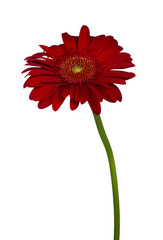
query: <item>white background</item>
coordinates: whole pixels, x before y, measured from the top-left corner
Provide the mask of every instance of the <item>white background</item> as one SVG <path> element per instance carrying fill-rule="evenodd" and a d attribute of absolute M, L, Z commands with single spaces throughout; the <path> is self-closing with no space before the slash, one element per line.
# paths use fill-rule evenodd
<path fill-rule="evenodd" d="M 131 1 L 127 0 L 111 1 L 77 1 L 73 0 L 65 1 L 12 0 L 1 2 L 0 11 L 0 82 L 0 110 L 1 114 L 0 135 L 1 140 L 0 161 L 0 240 L 63 240 L 67 239 L 76 240 L 104 240 L 113 239 L 113 213 L 111 184 L 107 159 L 103 146 L 98 135 L 92 114 L 88 104 L 80 105 L 78 109 L 73 112 L 69 110 L 69 101 L 68 97 L 57 113 L 50 108 L 39 110 L 36 102 L 29 101 L 28 96 L 31 89 L 23 89 L 24 77 L 21 72 L 24 68 L 23 58 L 40 51 L 38 44 L 50 45 L 62 43 L 61 32 L 67 32 L 73 35 L 78 35 L 81 26 L 85 24 L 89 26 L 92 35 L 113 35 L 124 49 L 132 55 L 136 68 L 130 69 L 136 73 L 136 78 L 129 80 L 126 86 L 120 86 L 123 96 L 123 102 L 114 104 L 103 101 L 102 106 L 102 119 L 113 149 L 116 161 L 119 184 L 121 215 L 121 240 L 144 240 L 163 239 L 162 227 L 163 203 L 163 156 L 162 152 L 163 120 L 162 114 L 163 96 L 162 56 L 163 50 L 162 21 L 163 23 L 161 0 L 150 1 L 144 0 Z"/>

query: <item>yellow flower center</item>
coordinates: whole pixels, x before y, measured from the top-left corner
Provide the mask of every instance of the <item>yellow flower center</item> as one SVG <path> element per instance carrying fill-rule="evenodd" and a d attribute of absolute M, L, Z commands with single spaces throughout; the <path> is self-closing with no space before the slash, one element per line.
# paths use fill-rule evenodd
<path fill-rule="evenodd" d="M 80 65 L 74 65 L 73 67 L 72 65 L 72 70 L 74 73 L 78 73 L 82 71 L 83 67 Z"/>

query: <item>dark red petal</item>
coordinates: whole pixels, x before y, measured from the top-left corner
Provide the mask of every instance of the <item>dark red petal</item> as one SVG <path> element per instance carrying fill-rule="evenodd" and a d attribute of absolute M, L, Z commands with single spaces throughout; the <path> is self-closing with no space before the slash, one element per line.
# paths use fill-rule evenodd
<path fill-rule="evenodd" d="M 97 51 L 98 53 L 99 47 L 105 37 L 105 35 L 100 35 L 96 37 L 95 37 L 90 40 L 89 47 L 90 50 L 93 50 L 93 52 L 96 56 Z"/>
<path fill-rule="evenodd" d="M 69 86 L 70 92 L 70 99 L 74 100 L 75 98 L 75 85 L 71 85 Z"/>
<path fill-rule="evenodd" d="M 107 65 L 114 63 L 118 63 L 116 64 L 121 63 L 128 63 L 132 61 L 132 57 L 131 59 L 130 54 L 126 53 L 119 53 L 115 56 L 107 59 L 105 59 L 102 61 L 106 63 L 104 64 Z"/>
<path fill-rule="evenodd" d="M 28 78 L 24 84 L 24 88 L 27 87 L 36 87 L 40 86 L 47 85 L 46 83 L 62 83 L 64 82 L 60 79 L 54 76 L 46 75 L 40 75 L 38 76 L 32 76 Z"/>
<path fill-rule="evenodd" d="M 39 45 L 49 56 L 55 59 L 58 55 L 56 51 L 50 47 L 45 46 L 43 45 Z"/>
<path fill-rule="evenodd" d="M 119 89 L 116 85 L 113 84 L 109 86 L 112 88 L 116 95 L 118 101 L 122 101 L 122 95 Z"/>
<path fill-rule="evenodd" d="M 31 61 L 26 64 L 24 65 L 29 66 L 37 66 L 43 69 L 50 70 L 51 72 L 52 68 L 50 67 L 40 63 L 32 62 Z"/>
<path fill-rule="evenodd" d="M 54 66 L 54 59 L 52 59 L 49 57 L 42 57 L 41 59 L 46 61 L 47 62 L 52 66 Z"/>
<path fill-rule="evenodd" d="M 78 101 L 76 102 L 80 101 L 80 89 L 79 85 L 76 85 L 75 88 L 75 97 L 74 95 L 75 101 Z"/>
<path fill-rule="evenodd" d="M 98 80 L 103 82 L 106 83 L 113 83 L 122 84 L 126 84 L 125 80 L 122 78 L 118 78 L 108 77 L 104 75 L 100 75 L 98 78 Z"/>
<path fill-rule="evenodd" d="M 69 94 L 70 93 L 69 86 L 67 86 L 64 88 L 63 89 L 61 93 L 64 98 L 66 98 Z"/>
<path fill-rule="evenodd" d="M 47 76 L 43 75 L 42 78 L 42 82 L 47 83 L 63 83 L 63 80 L 62 79 L 55 76 L 51 76 L 49 75 Z"/>
<path fill-rule="evenodd" d="M 99 55 L 98 57 L 97 55 L 97 59 L 102 62 L 105 62 L 110 58 L 114 56 L 119 53 L 119 52 L 123 50 L 124 49 L 120 46 L 116 46 L 106 49 L 106 51 L 104 51 L 100 54 Z"/>
<path fill-rule="evenodd" d="M 52 75 L 53 77 L 54 73 L 53 71 L 46 70 L 41 68 L 37 68 L 35 69 L 30 70 L 30 72 L 26 75 L 32 75 L 30 76 L 39 75 Z"/>
<path fill-rule="evenodd" d="M 60 44 L 59 46 L 57 45 L 53 45 L 50 47 L 54 50 L 57 57 L 63 54 L 64 52 L 62 46 L 65 44 Z"/>
<path fill-rule="evenodd" d="M 81 28 L 78 41 L 78 49 L 81 50 L 87 48 L 89 44 L 90 38 L 90 32 L 88 27 L 84 25 L 81 27 Z"/>
<path fill-rule="evenodd" d="M 89 92 L 88 97 L 88 102 L 94 114 L 99 115 L 101 112 L 101 107 L 100 102 L 97 96 L 92 90 L 88 89 L 88 94 Z"/>
<path fill-rule="evenodd" d="M 113 71 L 106 71 L 101 74 L 106 74 L 104 75 L 110 78 L 111 77 L 115 77 L 122 78 L 126 80 L 130 79 L 131 78 L 135 77 L 135 74 L 131 72 L 127 72 L 123 71 L 111 70 Z"/>
<path fill-rule="evenodd" d="M 36 58 L 40 58 L 47 55 L 47 54 L 44 53 L 44 52 L 41 52 L 34 54 L 31 56 L 25 58 L 24 60 L 28 60 Z"/>
<path fill-rule="evenodd" d="M 53 95 L 52 95 L 48 97 L 40 101 L 39 100 L 38 107 L 39 109 L 43 109 L 51 105 L 52 103 Z"/>
<path fill-rule="evenodd" d="M 117 100 L 117 96 L 114 90 L 114 86 L 113 88 L 114 85 L 112 84 L 108 84 L 106 88 L 106 91 L 110 97 L 113 101 L 114 102 L 118 101 Z"/>
<path fill-rule="evenodd" d="M 114 97 L 114 98 L 112 98 L 106 89 L 108 88 L 98 85 L 98 90 L 100 91 L 103 98 L 104 99 L 110 102 L 116 102 L 117 100 L 115 97 L 115 94 Z"/>
<path fill-rule="evenodd" d="M 78 86 L 80 87 L 80 100 L 81 104 L 83 104 L 87 101 L 88 97 L 88 91 L 86 87 L 82 85 Z"/>
<path fill-rule="evenodd" d="M 122 69 L 136 66 L 134 64 L 130 62 L 126 63 L 118 63 L 114 62 L 116 63 L 110 63 L 106 65 L 108 66 L 105 66 L 107 70 L 116 69 Z"/>
<path fill-rule="evenodd" d="M 75 38 L 67 33 L 63 33 L 62 36 L 62 40 L 63 38 L 64 45 L 67 50 L 71 50 L 71 49 L 75 51 L 76 49 L 76 42 Z"/>
<path fill-rule="evenodd" d="M 103 40 L 99 46 L 99 48 L 97 52 L 97 54 L 103 53 L 101 52 L 108 50 L 106 49 L 110 48 L 114 46 L 117 46 L 118 44 L 117 40 L 113 39 L 115 38 L 111 36 L 106 36 Z"/>
<path fill-rule="evenodd" d="M 37 66 L 41 65 L 40 66 L 44 65 L 51 68 L 52 67 L 55 65 L 51 62 L 47 61 L 47 58 L 46 60 L 42 59 L 29 58 L 31 59 L 27 60 L 27 64 L 29 65 L 33 65 L 33 63 L 35 63 L 39 65 Z"/>
<path fill-rule="evenodd" d="M 51 95 L 54 94 L 55 90 L 54 91 L 55 87 L 54 85 L 45 85 L 47 86 L 38 87 L 33 89 L 30 94 L 29 97 L 30 100 L 39 101 L 44 100 L 42 99 L 46 98 Z"/>
<path fill-rule="evenodd" d="M 91 84 L 95 85 L 104 86 L 102 87 L 107 87 L 108 85 L 108 84 L 98 80 L 94 80 L 94 82 L 93 80 Z"/>
<path fill-rule="evenodd" d="M 52 101 L 52 107 L 54 111 L 57 111 L 60 107 L 64 101 L 65 99 L 62 95 L 62 93 L 63 87 L 60 88 L 59 87 L 55 94 Z"/>
<path fill-rule="evenodd" d="M 70 109 L 73 110 L 75 110 L 78 106 L 79 104 L 80 103 L 74 100 L 70 99 Z"/>
<path fill-rule="evenodd" d="M 28 68 L 24 70 L 21 72 L 22 74 L 26 72 L 31 70 L 35 70 L 36 69 L 37 70 L 39 68 L 35 67 L 32 67 Z"/>
<path fill-rule="evenodd" d="M 44 85 L 46 84 L 42 82 L 43 76 L 31 76 L 33 77 L 29 77 L 25 82 L 23 86 L 24 88 L 27 87 L 39 87 Z"/>
<path fill-rule="evenodd" d="M 101 94 L 99 90 L 98 91 L 98 86 L 90 84 L 85 85 L 88 87 L 86 88 L 88 88 L 94 92 L 97 96 L 100 102 L 102 102 L 103 99 Z"/>

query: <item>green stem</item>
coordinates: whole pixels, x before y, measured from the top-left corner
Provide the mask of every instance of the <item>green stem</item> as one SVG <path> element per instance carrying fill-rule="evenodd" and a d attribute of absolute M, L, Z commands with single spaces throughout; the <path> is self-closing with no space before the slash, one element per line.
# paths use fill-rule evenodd
<path fill-rule="evenodd" d="M 117 179 L 116 168 L 113 153 L 108 139 L 104 129 L 100 115 L 96 115 L 93 113 L 97 128 L 100 136 L 105 148 L 108 158 L 110 169 L 112 186 L 113 196 L 114 214 L 114 240 L 119 240 L 120 230 L 120 216 L 119 201 L 118 184 Z"/>

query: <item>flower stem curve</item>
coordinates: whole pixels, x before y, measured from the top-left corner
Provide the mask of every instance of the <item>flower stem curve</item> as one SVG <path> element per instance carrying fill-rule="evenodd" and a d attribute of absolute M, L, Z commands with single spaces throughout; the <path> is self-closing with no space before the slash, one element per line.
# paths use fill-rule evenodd
<path fill-rule="evenodd" d="M 113 153 L 110 143 L 108 139 L 105 131 L 103 125 L 100 115 L 95 115 L 93 112 L 93 114 L 96 124 L 99 134 L 104 145 L 108 158 L 108 162 L 109 162 L 111 178 L 112 186 L 113 197 L 114 213 L 114 240 L 119 240 L 120 232 L 120 213 L 119 200 L 118 185 L 116 169 Z"/>

